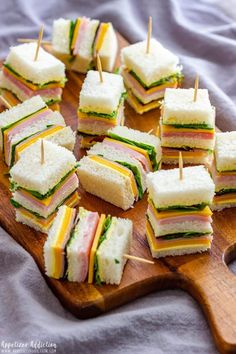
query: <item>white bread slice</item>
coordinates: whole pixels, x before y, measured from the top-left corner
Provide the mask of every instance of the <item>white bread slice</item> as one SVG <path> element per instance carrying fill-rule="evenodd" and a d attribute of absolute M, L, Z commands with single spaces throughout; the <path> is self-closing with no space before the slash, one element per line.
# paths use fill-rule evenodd
<path fill-rule="evenodd" d="M 78 174 L 80 182 L 85 190 L 90 193 L 100 198 L 125 210 L 129 209 L 133 204 L 135 200 L 131 187 L 130 180 L 129 178 L 122 175 L 117 171 L 103 166 L 92 160 L 87 156 L 85 156 L 79 161 Z"/>
<path fill-rule="evenodd" d="M 53 221 L 53 220 L 49 223 L 45 223 L 45 225 L 43 225 L 39 223 L 34 219 L 27 216 L 23 213 L 22 214 L 21 209 L 15 209 L 16 217 L 16 221 L 19 222 L 20 222 L 34 229 L 43 233 L 47 233 L 49 230 Z"/>
<path fill-rule="evenodd" d="M 213 199 L 215 186 L 208 172 L 204 166 L 183 167 L 183 179 L 179 180 L 179 169 L 177 168 L 169 170 L 161 170 L 147 175 L 147 183 L 149 195 L 153 202 L 156 208 L 167 208 L 173 206 L 190 206 L 204 203 L 211 204 Z"/>
<path fill-rule="evenodd" d="M 121 96 L 125 91 L 123 80 L 122 76 L 115 74 L 103 72 L 103 82 L 100 81 L 99 71 L 90 70 L 88 72 L 80 92 L 80 103 L 79 108 L 86 112 L 94 112 L 110 114 L 117 110 Z"/>
<path fill-rule="evenodd" d="M 23 77 L 37 84 L 44 84 L 51 81 L 62 81 L 65 77 L 65 68 L 64 64 L 40 47 L 39 50 L 38 59 L 34 62 L 34 58 L 37 46 L 37 43 L 26 43 L 14 47 L 10 47 L 10 51 L 7 57 L 5 62 L 9 65 L 19 74 Z"/>
<path fill-rule="evenodd" d="M 176 137 L 178 136 L 170 137 L 166 137 L 161 135 L 161 141 L 162 147 L 177 148 L 182 148 L 186 147 L 200 149 L 209 150 L 213 151 L 214 149 L 215 143 L 215 139 L 213 135 L 213 139 L 203 139 L 195 137 L 190 137 L 182 136 Z M 196 131 L 196 136 L 197 134 L 197 129 Z"/>
<path fill-rule="evenodd" d="M 213 157 L 213 154 L 209 154 L 206 150 L 206 154 L 201 156 L 185 157 L 183 158 L 184 164 L 197 165 L 204 165 L 207 167 L 209 167 L 211 165 Z M 179 163 L 179 157 L 172 158 L 164 154 L 162 156 L 162 162 L 163 164 L 174 165 L 178 165 Z"/>
<path fill-rule="evenodd" d="M 101 47 L 99 51 L 99 55 L 101 60 L 102 67 L 104 71 L 112 72 L 114 68 L 115 63 L 118 50 L 118 42 L 116 34 L 113 27 L 111 23 L 109 23 L 109 27 L 106 33 Z"/>
<path fill-rule="evenodd" d="M 64 127 L 63 129 L 48 137 L 45 139 L 55 144 L 62 146 L 71 151 L 75 150 L 74 149 L 76 138 L 76 132 L 75 132 L 70 128 L 72 127 L 66 126 L 68 127 Z"/>
<path fill-rule="evenodd" d="M 218 171 L 229 171 L 236 170 L 236 131 L 230 131 L 232 132 L 216 133 L 215 155 L 216 165 Z"/>
<path fill-rule="evenodd" d="M 150 134 L 129 128 L 126 126 L 116 126 L 108 131 L 108 136 L 111 136 L 113 139 L 115 134 L 116 135 L 137 143 L 142 143 L 154 147 L 156 154 L 156 159 L 157 163 L 159 163 L 161 159 L 162 153 L 161 147 L 161 143 L 160 139 L 156 136 L 152 134 Z"/>
<path fill-rule="evenodd" d="M 139 170 L 141 179 L 141 183 L 143 192 L 145 192 L 146 188 L 146 175 L 142 165 L 139 161 L 131 157 L 127 154 L 116 149 L 98 142 L 90 148 L 87 152 L 88 155 L 99 155 L 104 157 L 109 160 L 117 162 L 124 162 L 136 167 Z"/>
<path fill-rule="evenodd" d="M 236 202 L 232 203 L 219 204 L 215 204 L 213 201 L 213 203 L 210 207 L 212 211 L 222 211 L 223 209 L 230 208 L 235 208 L 236 206 Z"/>
<path fill-rule="evenodd" d="M 157 251 L 150 248 L 151 252 L 153 258 L 159 258 L 169 256 L 178 256 L 190 254 L 206 252 L 206 251 L 210 250 L 210 247 L 209 246 L 197 245 L 193 245 L 190 247 L 186 247 L 186 246 L 179 248 L 163 250 L 159 250 Z"/>
<path fill-rule="evenodd" d="M 53 21 L 52 43 L 52 50 L 61 54 L 70 54 L 70 36 L 71 20 L 67 19 L 60 18 L 58 19 Z"/>
<path fill-rule="evenodd" d="M 16 163 L 10 170 L 10 174 L 13 181 L 23 188 L 36 191 L 44 195 L 52 188 L 70 171 L 76 166 L 76 160 L 72 152 L 62 147 L 56 145 L 46 140 L 44 142 L 44 163 L 41 165 L 41 139 L 27 149 L 27 151 Z"/>
<path fill-rule="evenodd" d="M 131 246 L 133 228 L 132 221 L 128 219 L 124 219 L 120 218 L 112 217 L 112 222 L 109 229 L 105 239 L 100 245 L 96 253 L 98 262 L 98 266 L 99 276 L 102 282 L 109 284 L 114 284 L 119 285 L 121 281 L 122 276 L 125 264 L 126 264 L 127 260 L 124 256 L 124 254 L 129 254 Z"/>
<path fill-rule="evenodd" d="M 93 59 L 92 46 L 93 46 L 94 38 L 100 21 L 92 19 L 88 23 L 85 30 L 84 29 L 83 34 L 80 39 L 78 55 L 77 54 L 74 60 L 73 60 L 71 65 L 71 69 L 78 72 L 85 73 L 90 69 L 91 63 Z"/>
<path fill-rule="evenodd" d="M 165 77 L 167 77 L 179 71 L 178 65 L 179 61 L 178 57 L 165 48 L 158 42 L 152 38 L 150 42 L 150 51 L 147 55 L 146 50 L 146 41 L 139 42 L 126 47 L 121 50 L 121 58 L 122 62 L 129 70 L 133 70 L 140 79 L 148 86 L 156 82 Z"/>
<path fill-rule="evenodd" d="M 19 104 L 11 108 L 0 113 L 0 129 L 1 129 L 8 126 L 13 123 L 14 123 L 23 118 L 47 106 L 40 96 L 35 96 L 22 103 Z M 0 134 L 0 148 L 2 151 L 2 134 Z"/>
<path fill-rule="evenodd" d="M 168 124 L 206 124 L 210 127 L 215 128 L 215 108 L 211 105 L 207 89 L 198 89 L 197 99 L 194 103 L 193 96 L 194 98 L 194 89 L 168 88 L 165 91 L 163 106 L 163 111 L 162 115 L 163 123 Z"/>

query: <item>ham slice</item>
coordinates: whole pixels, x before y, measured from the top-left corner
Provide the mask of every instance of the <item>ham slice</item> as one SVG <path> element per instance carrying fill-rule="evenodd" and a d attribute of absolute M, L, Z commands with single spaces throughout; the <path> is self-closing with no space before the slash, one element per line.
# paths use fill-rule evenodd
<path fill-rule="evenodd" d="M 84 16 L 81 20 L 81 21 L 78 32 L 75 44 L 75 47 L 73 51 L 73 55 L 78 55 L 80 50 L 81 44 L 82 43 L 86 33 L 86 30 L 89 24 L 89 19 L 85 17 Z"/>
<path fill-rule="evenodd" d="M 200 139 L 204 139 L 211 140 L 214 138 L 214 134 L 213 133 L 195 132 L 181 132 L 181 129 L 179 129 L 179 132 L 162 132 L 161 135 L 162 139 L 163 137 L 167 138 L 171 137 L 172 138 L 183 138 Z"/>

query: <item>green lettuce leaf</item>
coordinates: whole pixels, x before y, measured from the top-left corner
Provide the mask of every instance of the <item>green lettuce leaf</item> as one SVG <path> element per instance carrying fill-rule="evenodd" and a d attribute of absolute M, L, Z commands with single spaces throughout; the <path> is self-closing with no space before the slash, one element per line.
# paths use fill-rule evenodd
<path fill-rule="evenodd" d="M 164 208 L 155 208 L 159 211 L 169 211 L 174 210 L 187 211 L 185 212 L 191 211 L 195 211 L 202 210 L 207 206 L 210 204 L 206 203 L 200 203 L 202 204 L 198 204 L 190 206 L 177 205 Z"/>
<path fill-rule="evenodd" d="M 70 24 L 69 39 L 69 50 L 72 55 L 72 52 L 71 47 L 73 38 L 74 31 L 77 21 L 78 20 L 72 21 L 71 19 Z"/>
<path fill-rule="evenodd" d="M 221 189 L 222 190 L 216 192 L 215 194 L 219 196 L 220 195 L 222 195 L 232 193 L 236 193 L 236 188 L 230 188 L 226 189 L 228 188 L 225 188 Z"/>
<path fill-rule="evenodd" d="M 181 128 L 179 129 L 183 128 L 196 129 L 202 129 L 211 130 L 214 128 L 210 126 L 209 125 L 204 123 L 198 124 L 180 124 L 170 123 L 172 124 L 163 123 L 163 125 L 170 126 L 172 126 L 176 128 Z"/>
<path fill-rule="evenodd" d="M 180 83 L 184 77 L 182 73 L 178 72 L 175 73 L 167 77 L 165 77 L 157 81 L 152 83 L 151 85 L 147 86 L 138 76 L 133 70 L 129 71 L 129 72 L 143 87 L 147 90 L 153 87 L 158 86 L 169 83 L 173 82 L 177 82 Z"/>
<path fill-rule="evenodd" d="M 130 145 L 136 146 L 146 150 L 149 156 L 154 171 L 158 170 L 159 164 L 156 160 L 156 152 L 155 147 L 144 143 L 140 142 L 133 141 L 129 139 L 115 134 L 111 132 L 109 132 L 108 135 L 112 138 L 116 140 L 124 142 L 129 144 Z"/>
<path fill-rule="evenodd" d="M 159 239 L 159 238 L 164 240 L 168 240 L 182 238 L 189 238 L 200 237 L 200 236 L 209 234 L 209 232 L 201 232 L 189 231 L 191 232 L 186 232 L 171 234 L 165 235 L 157 238 Z"/>

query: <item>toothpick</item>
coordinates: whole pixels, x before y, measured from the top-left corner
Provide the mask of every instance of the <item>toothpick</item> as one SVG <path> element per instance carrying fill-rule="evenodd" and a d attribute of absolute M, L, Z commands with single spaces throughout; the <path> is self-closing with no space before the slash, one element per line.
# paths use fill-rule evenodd
<path fill-rule="evenodd" d="M 149 16 L 148 29 L 147 38 L 147 42 L 146 53 L 148 54 L 150 51 L 150 41 L 152 33 L 152 18 L 153 17 Z"/>
<path fill-rule="evenodd" d="M 194 91 L 194 101 L 195 103 L 197 99 L 197 95 L 199 83 L 199 76 L 197 75 L 195 80 Z"/>
<path fill-rule="evenodd" d="M 0 96 L 0 100 L 3 104 L 3 105 L 9 109 L 13 107 L 12 106 L 1 94 Z"/>
<path fill-rule="evenodd" d="M 39 50 L 43 36 L 44 28 L 43 24 L 41 27 L 41 29 L 39 33 L 37 44 L 37 47 L 34 59 L 34 61 L 37 61 L 38 57 Z"/>
<path fill-rule="evenodd" d="M 19 38 L 18 37 L 17 42 L 21 43 L 25 43 L 38 42 L 38 39 L 23 38 Z M 43 40 L 42 39 L 41 44 L 46 45 L 51 45 L 52 43 L 51 41 Z"/>
<path fill-rule="evenodd" d="M 123 256 L 124 258 L 133 260 L 144 263 L 153 264 L 154 264 L 154 261 L 147 260 L 147 259 L 131 255 L 127 254 L 124 254 Z"/>
<path fill-rule="evenodd" d="M 44 141 L 45 140 L 41 139 L 41 164 L 44 164 L 45 161 L 44 156 Z"/>
<path fill-rule="evenodd" d="M 97 54 L 97 66 L 99 73 L 100 78 L 100 82 L 103 82 L 102 69 L 102 67 L 100 57 L 98 53 Z"/>
<path fill-rule="evenodd" d="M 179 179 L 182 180 L 183 180 L 183 164 L 182 153 L 180 150 L 179 155 Z"/>
<path fill-rule="evenodd" d="M 153 129 L 150 129 L 147 133 L 147 134 L 151 134 L 153 131 Z"/>

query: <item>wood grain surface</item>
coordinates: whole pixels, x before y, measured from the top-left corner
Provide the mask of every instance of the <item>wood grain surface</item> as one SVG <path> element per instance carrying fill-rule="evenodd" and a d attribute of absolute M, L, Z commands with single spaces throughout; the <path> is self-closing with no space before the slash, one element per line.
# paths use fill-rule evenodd
<path fill-rule="evenodd" d="M 52 279 L 45 276 L 46 281 L 60 301 L 67 309 L 80 318 L 86 318 L 93 317 L 156 290 L 178 288 L 185 290 L 197 300 L 205 314 L 212 331 L 213 336 L 220 352 L 225 353 L 236 353 L 236 276 L 227 268 L 227 263 L 236 256 L 236 209 L 230 209 L 214 213 L 213 218 L 214 239 L 211 252 L 202 254 L 163 258 L 155 261 L 154 265 L 145 264 L 128 260 L 120 286 L 111 286 L 107 285 L 99 286 L 84 283 L 80 284 Z M 7 169 L 1 158 L 0 167 L 0 224 L 12 237 L 32 255 L 42 273 L 44 274 L 44 266 L 42 250 L 46 235 L 37 232 L 15 221 L 14 211 L 9 201 L 10 196 Z M 130 218 L 134 223 L 134 233 L 131 254 L 151 259 L 151 256 L 145 235 L 145 214 L 147 206 L 147 200 L 146 196 L 140 201 L 136 203 L 134 208 L 126 212 L 87 193 L 80 187 L 81 205 L 90 210 L 122 217 Z M 84 76 L 70 71 L 67 75 L 69 79 L 64 90 L 61 111 L 68 125 L 76 130 L 77 124 L 76 109 L 78 105 L 79 93 Z M 154 110 L 139 117 L 132 108 L 126 105 L 125 113 L 127 126 L 145 131 L 157 128 L 159 119 L 159 110 Z M 78 159 L 84 154 L 77 141 L 75 152 Z M 127 45 L 126 41 L 118 34 L 120 47 Z"/>

